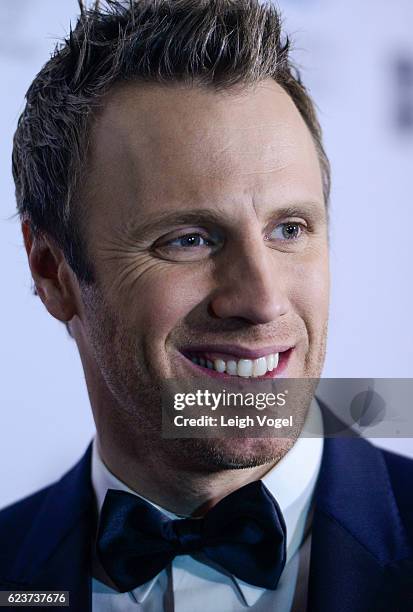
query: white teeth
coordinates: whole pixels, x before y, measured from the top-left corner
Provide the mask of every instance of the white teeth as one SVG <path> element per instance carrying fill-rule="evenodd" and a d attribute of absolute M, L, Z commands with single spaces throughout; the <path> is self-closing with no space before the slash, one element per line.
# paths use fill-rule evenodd
<path fill-rule="evenodd" d="M 248 377 L 257 377 L 264 376 L 267 372 L 271 372 L 277 368 L 279 360 L 279 353 L 275 353 L 253 360 L 246 359 L 224 361 L 223 359 L 219 358 L 213 361 L 200 357 L 191 357 L 191 361 L 196 364 L 209 369 L 213 369 L 220 373 L 226 373 L 233 376 Z"/>
<path fill-rule="evenodd" d="M 241 359 L 238 361 L 237 368 L 237 375 L 243 377 L 251 377 L 253 373 L 253 363 L 251 360 L 245 359 Z"/>
<path fill-rule="evenodd" d="M 220 359 L 216 359 L 214 362 L 214 369 L 219 372 L 223 374 L 226 370 L 226 365 L 224 360 Z"/>
<path fill-rule="evenodd" d="M 230 375 L 236 375 L 237 373 L 237 362 L 235 361 L 228 361 L 226 365 L 226 372 Z"/>
<path fill-rule="evenodd" d="M 256 377 L 265 375 L 267 371 L 267 362 L 266 357 L 261 357 L 253 361 L 253 376 Z"/>

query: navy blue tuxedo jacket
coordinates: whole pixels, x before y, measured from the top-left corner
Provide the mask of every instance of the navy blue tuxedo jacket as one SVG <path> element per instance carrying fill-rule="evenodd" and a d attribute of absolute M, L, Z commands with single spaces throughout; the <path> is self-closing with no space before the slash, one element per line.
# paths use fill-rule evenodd
<path fill-rule="evenodd" d="M 362 438 L 326 438 L 321 468 L 315 496 L 307 612 L 413 612 L 413 460 L 378 449 Z M 96 527 L 95 505 L 90 476 L 91 446 L 82 458 L 61 480 L 0 512 L 0 590 L 58 589 L 70 591 L 70 610 L 85 612 L 91 609 L 91 558 Z"/>

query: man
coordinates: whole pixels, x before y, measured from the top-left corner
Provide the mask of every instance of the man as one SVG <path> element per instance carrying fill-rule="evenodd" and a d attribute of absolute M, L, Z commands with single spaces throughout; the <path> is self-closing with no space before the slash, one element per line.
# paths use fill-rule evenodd
<path fill-rule="evenodd" d="M 413 475 L 412 461 L 377 449 L 361 439 L 252 438 L 168 439 L 160 431 L 161 388 L 165 380 L 224 380 L 229 384 L 242 378 L 319 378 L 323 366 L 327 329 L 329 284 L 327 219 L 329 168 L 312 102 L 291 65 L 276 9 L 252 0 L 143 0 L 82 11 L 77 26 L 32 83 L 14 141 L 13 168 L 24 239 L 36 291 L 51 315 L 64 323 L 79 348 L 97 431 L 96 439 L 78 464 L 58 482 L 1 512 L 0 584 L 3 590 L 69 590 L 72 610 L 297 610 L 328 611 L 407 610 L 412 608 L 412 495 L 406 484 Z M 306 418 L 319 432 L 328 427 L 331 414 L 313 402 Z"/>

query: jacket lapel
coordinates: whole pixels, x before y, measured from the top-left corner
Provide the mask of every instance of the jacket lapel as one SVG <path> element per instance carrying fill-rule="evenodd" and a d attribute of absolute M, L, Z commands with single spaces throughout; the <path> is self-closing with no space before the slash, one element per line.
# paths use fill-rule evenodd
<path fill-rule="evenodd" d="M 401 596 L 402 584 L 407 575 L 407 567 L 413 556 L 405 531 L 400 519 L 382 453 L 371 444 L 359 437 L 349 438 L 326 438 L 324 442 L 324 453 L 315 498 L 310 567 L 308 610 L 312 612 L 371 612 L 404 610 L 398 603 Z"/>
<path fill-rule="evenodd" d="M 70 610 L 86 611 L 91 609 L 91 590 L 90 586 L 91 564 L 91 549 L 96 522 L 94 502 L 90 477 L 91 444 L 83 457 L 73 469 L 48 490 L 44 502 L 29 531 L 14 565 L 10 570 L 7 580 L 10 584 L 24 588 L 69 591 Z"/>
<path fill-rule="evenodd" d="M 405 610 L 397 604 L 403 581 L 408 584 L 409 562 L 411 571 L 413 554 L 399 516 L 382 453 L 362 438 L 325 438 L 323 457 L 315 498 L 309 585 L 309 612 L 370 612 Z M 70 609 L 85 612 L 91 609 L 91 570 L 92 548 L 96 526 L 95 505 L 90 478 L 91 444 L 80 462 L 46 493 L 42 508 L 31 526 L 19 555 L 7 578 L 9 587 L 70 591 Z"/>

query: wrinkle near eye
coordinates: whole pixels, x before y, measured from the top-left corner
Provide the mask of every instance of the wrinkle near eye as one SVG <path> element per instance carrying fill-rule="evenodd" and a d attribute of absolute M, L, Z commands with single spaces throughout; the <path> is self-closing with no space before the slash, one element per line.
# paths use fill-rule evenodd
<path fill-rule="evenodd" d="M 147 252 L 138 252 L 137 249 L 126 248 L 100 247 L 98 255 L 105 271 L 104 277 L 109 291 L 116 294 L 121 293 L 127 293 L 129 296 L 138 281 L 145 283 L 150 281 L 154 273 L 158 274 L 166 266 L 164 261 L 152 258 Z"/>

